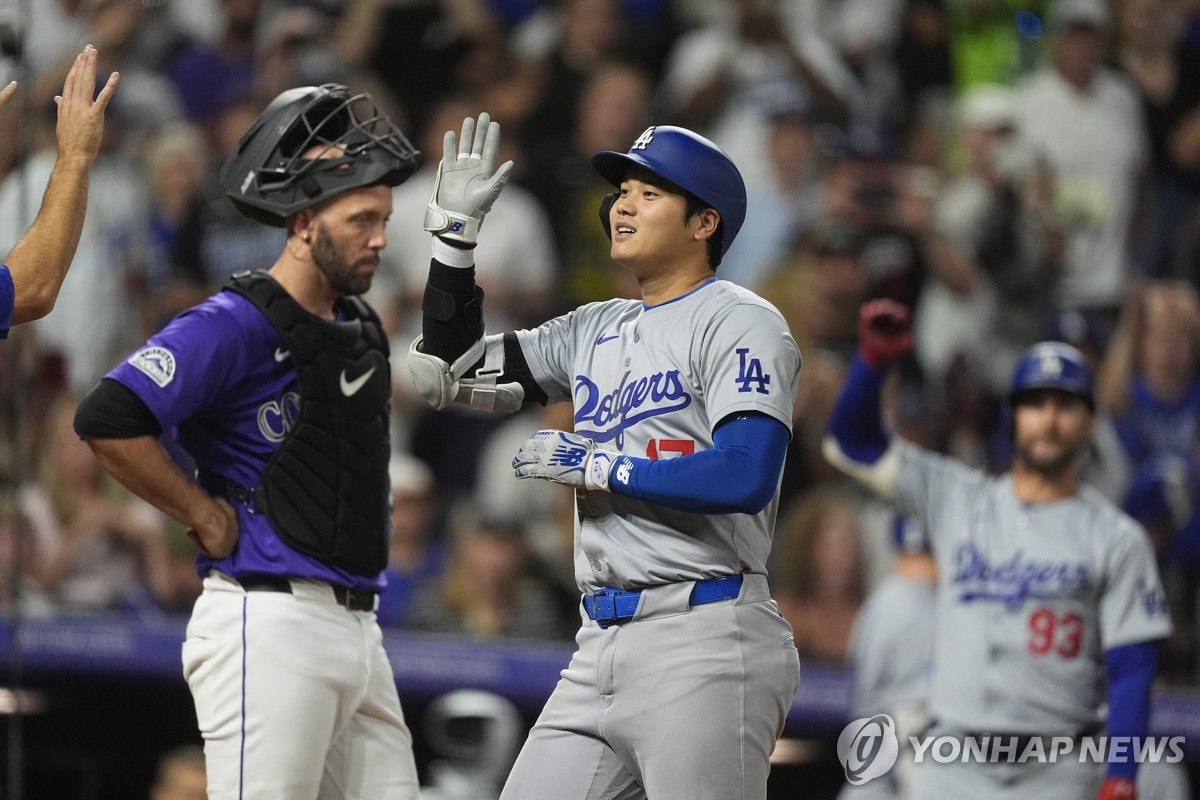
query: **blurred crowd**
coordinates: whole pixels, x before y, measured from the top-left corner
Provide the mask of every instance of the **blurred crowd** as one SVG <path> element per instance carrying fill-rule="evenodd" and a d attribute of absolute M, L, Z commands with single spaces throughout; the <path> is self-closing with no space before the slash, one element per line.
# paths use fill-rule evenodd
<path fill-rule="evenodd" d="M 404 356 L 419 327 L 430 245 L 421 223 L 444 131 L 484 109 L 501 123 L 515 177 L 496 204 L 475 258 L 490 332 L 531 326 L 588 301 L 637 294 L 628 276 L 612 264 L 596 210 L 608 188 L 588 160 L 599 149 L 626 150 L 648 124 L 682 124 L 720 143 L 741 167 L 750 194 L 747 223 L 716 275 L 762 293 L 785 314 L 805 359 L 775 538 L 772 585 L 805 660 L 844 663 L 859 608 L 894 567 L 893 513 L 850 486 L 821 456 L 819 442 L 853 352 L 858 307 L 884 296 L 913 308 L 917 346 L 886 392 L 889 423 L 902 435 L 971 464 L 1003 471 L 1010 455 L 1006 390 L 1016 358 L 1033 342 L 1051 337 L 1080 346 L 1097 369 L 1099 425 L 1086 470 L 1090 481 L 1147 526 L 1160 554 L 1178 630 L 1161 662 L 1164 680 L 1196 684 L 1200 542 L 1200 0 L 188 0 L 36 0 L 0 5 L 0 82 L 20 76 L 22 96 L 0 111 L 0 242 L 14 242 L 36 211 L 54 156 L 53 93 L 83 42 L 97 45 L 103 70 L 123 73 L 95 168 L 83 240 L 54 312 L 0 347 L 1 418 L 0 471 L 21 485 L 0 500 L 0 559 L 0 595 L 31 613 L 102 610 L 147 616 L 185 611 L 199 591 L 185 534 L 111 484 L 69 427 L 76 400 L 117 362 L 176 313 L 215 291 L 236 271 L 270 266 L 284 234 L 241 219 L 216 186 L 217 170 L 265 103 L 288 87 L 334 82 L 370 92 L 423 152 L 424 168 L 396 190 L 388 245 L 369 297 L 392 335 L 394 540 L 380 622 L 398 628 L 484 637 L 568 639 L 578 623 L 571 554 L 572 494 L 562 486 L 512 480 L 511 457 L 532 430 L 571 427 L 571 409 L 552 406 L 498 419 L 462 409 L 432 413 L 411 388 Z"/>

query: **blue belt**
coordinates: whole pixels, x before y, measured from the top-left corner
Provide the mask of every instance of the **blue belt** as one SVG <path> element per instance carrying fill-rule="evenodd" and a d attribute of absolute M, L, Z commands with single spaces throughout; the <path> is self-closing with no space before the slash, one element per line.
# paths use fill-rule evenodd
<path fill-rule="evenodd" d="M 583 604 L 588 617 L 597 623 L 599 627 L 603 628 L 631 620 L 636 612 L 641 598 L 642 591 L 627 591 L 615 589 L 602 589 L 583 597 Z M 688 604 L 692 606 L 738 597 L 744 576 L 738 574 L 696 581 L 693 587 Z"/>

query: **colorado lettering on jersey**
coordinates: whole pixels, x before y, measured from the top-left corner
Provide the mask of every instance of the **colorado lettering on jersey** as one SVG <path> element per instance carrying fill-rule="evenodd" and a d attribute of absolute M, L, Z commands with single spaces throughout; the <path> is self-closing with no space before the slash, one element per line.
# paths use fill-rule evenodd
<path fill-rule="evenodd" d="M 692 396 L 685 390 L 678 369 L 630 380 L 630 371 L 625 373 L 616 389 L 606 394 L 593 382 L 585 376 L 577 375 L 575 381 L 576 411 L 574 419 L 576 425 L 575 432 L 598 442 L 613 441 L 618 447 L 622 447 L 626 430 L 646 419 L 684 409 L 692 403 Z M 580 424 L 593 424 L 596 429 L 583 429 Z M 642 410 L 649 403 L 649 408 Z"/>
<path fill-rule="evenodd" d="M 264 438 L 273 443 L 280 443 L 295 424 L 299 416 L 300 396 L 298 392 L 287 392 L 277 401 L 273 400 L 265 403 L 260 406 L 257 413 L 257 420 L 259 429 Z"/>
<path fill-rule="evenodd" d="M 1027 599 L 1048 600 L 1079 596 L 1087 592 L 1091 584 L 1086 567 L 1083 563 L 1064 561 L 1038 561 L 1026 558 L 1020 549 L 1008 560 L 992 565 L 974 543 L 968 542 L 959 547 L 954 558 L 955 570 L 951 581 L 960 602 L 967 603 L 979 601 L 1000 603 L 1009 611 L 1018 611 Z"/>

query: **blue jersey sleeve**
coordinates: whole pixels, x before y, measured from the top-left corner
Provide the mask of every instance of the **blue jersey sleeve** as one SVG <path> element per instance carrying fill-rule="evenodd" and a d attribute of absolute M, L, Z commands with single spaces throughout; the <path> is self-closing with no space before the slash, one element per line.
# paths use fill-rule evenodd
<path fill-rule="evenodd" d="M 790 435 L 788 429 L 776 419 L 760 414 L 746 414 L 723 423 L 714 431 L 714 448 L 674 459 L 656 460 L 621 456 L 614 468 L 614 476 L 627 467 L 628 475 L 609 482 L 613 491 L 673 509 L 705 514 L 756 513 L 764 508 L 775 495 Z"/>
<path fill-rule="evenodd" d="M 1109 710 L 1107 732 L 1110 737 L 1122 736 L 1143 738 L 1148 735 L 1151 686 L 1156 671 L 1157 657 L 1157 642 L 1147 641 L 1112 648 L 1106 651 L 1106 668 L 1108 683 Z M 1137 761 L 1130 759 L 1110 761 L 1107 771 L 1108 776 L 1134 779 L 1137 768 Z"/>
<path fill-rule="evenodd" d="M 869 366 L 859 353 L 855 355 L 842 390 L 832 411 L 829 430 L 844 454 L 858 463 L 871 464 L 878 460 L 888 448 L 889 438 L 883 427 L 881 413 L 881 393 L 886 371 Z"/>
<path fill-rule="evenodd" d="M 6 338 L 11 325 L 12 318 L 15 302 L 15 290 L 11 275 L 6 265 L 0 265 L 0 338 Z"/>

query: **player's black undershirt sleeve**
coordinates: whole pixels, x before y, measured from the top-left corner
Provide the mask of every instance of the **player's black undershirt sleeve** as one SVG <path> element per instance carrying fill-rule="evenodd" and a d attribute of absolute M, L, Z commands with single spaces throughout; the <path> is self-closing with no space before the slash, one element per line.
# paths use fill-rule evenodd
<path fill-rule="evenodd" d="M 457 268 L 447 266 L 433 259 L 422 304 L 423 316 L 421 350 L 452 364 L 484 335 L 483 308 L 484 292 L 475 284 L 475 268 Z M 514 332 L 504 333 L 504 368 L 498 383 L 519 383 L 525 391 L 525 404 L 546 404 L 548 397 L 534 379 Z M 473 376 L 483 362 L 482 358 L 465 373 L 467 377 Z"/>
<path fill-rule="evenodd" d="M 80 436 L 86 438 L 100 438 L 125 439 L 160 435 L 162 430 L 158 420 L 137 394 L 119 382 L 105 377 L 84 397 L 77 410 L 74 420 L 74 430 Z"/>
<path fill-rule="evenodd" d="M 423 317 L 422 330 L 422 351 L 452 364 L 484 335 L 483 310 L 484 292 L 476 283 L 474 267 L 466 268 L 447 267 L 436 260 L 432 260 L 422 304 Z"/>

